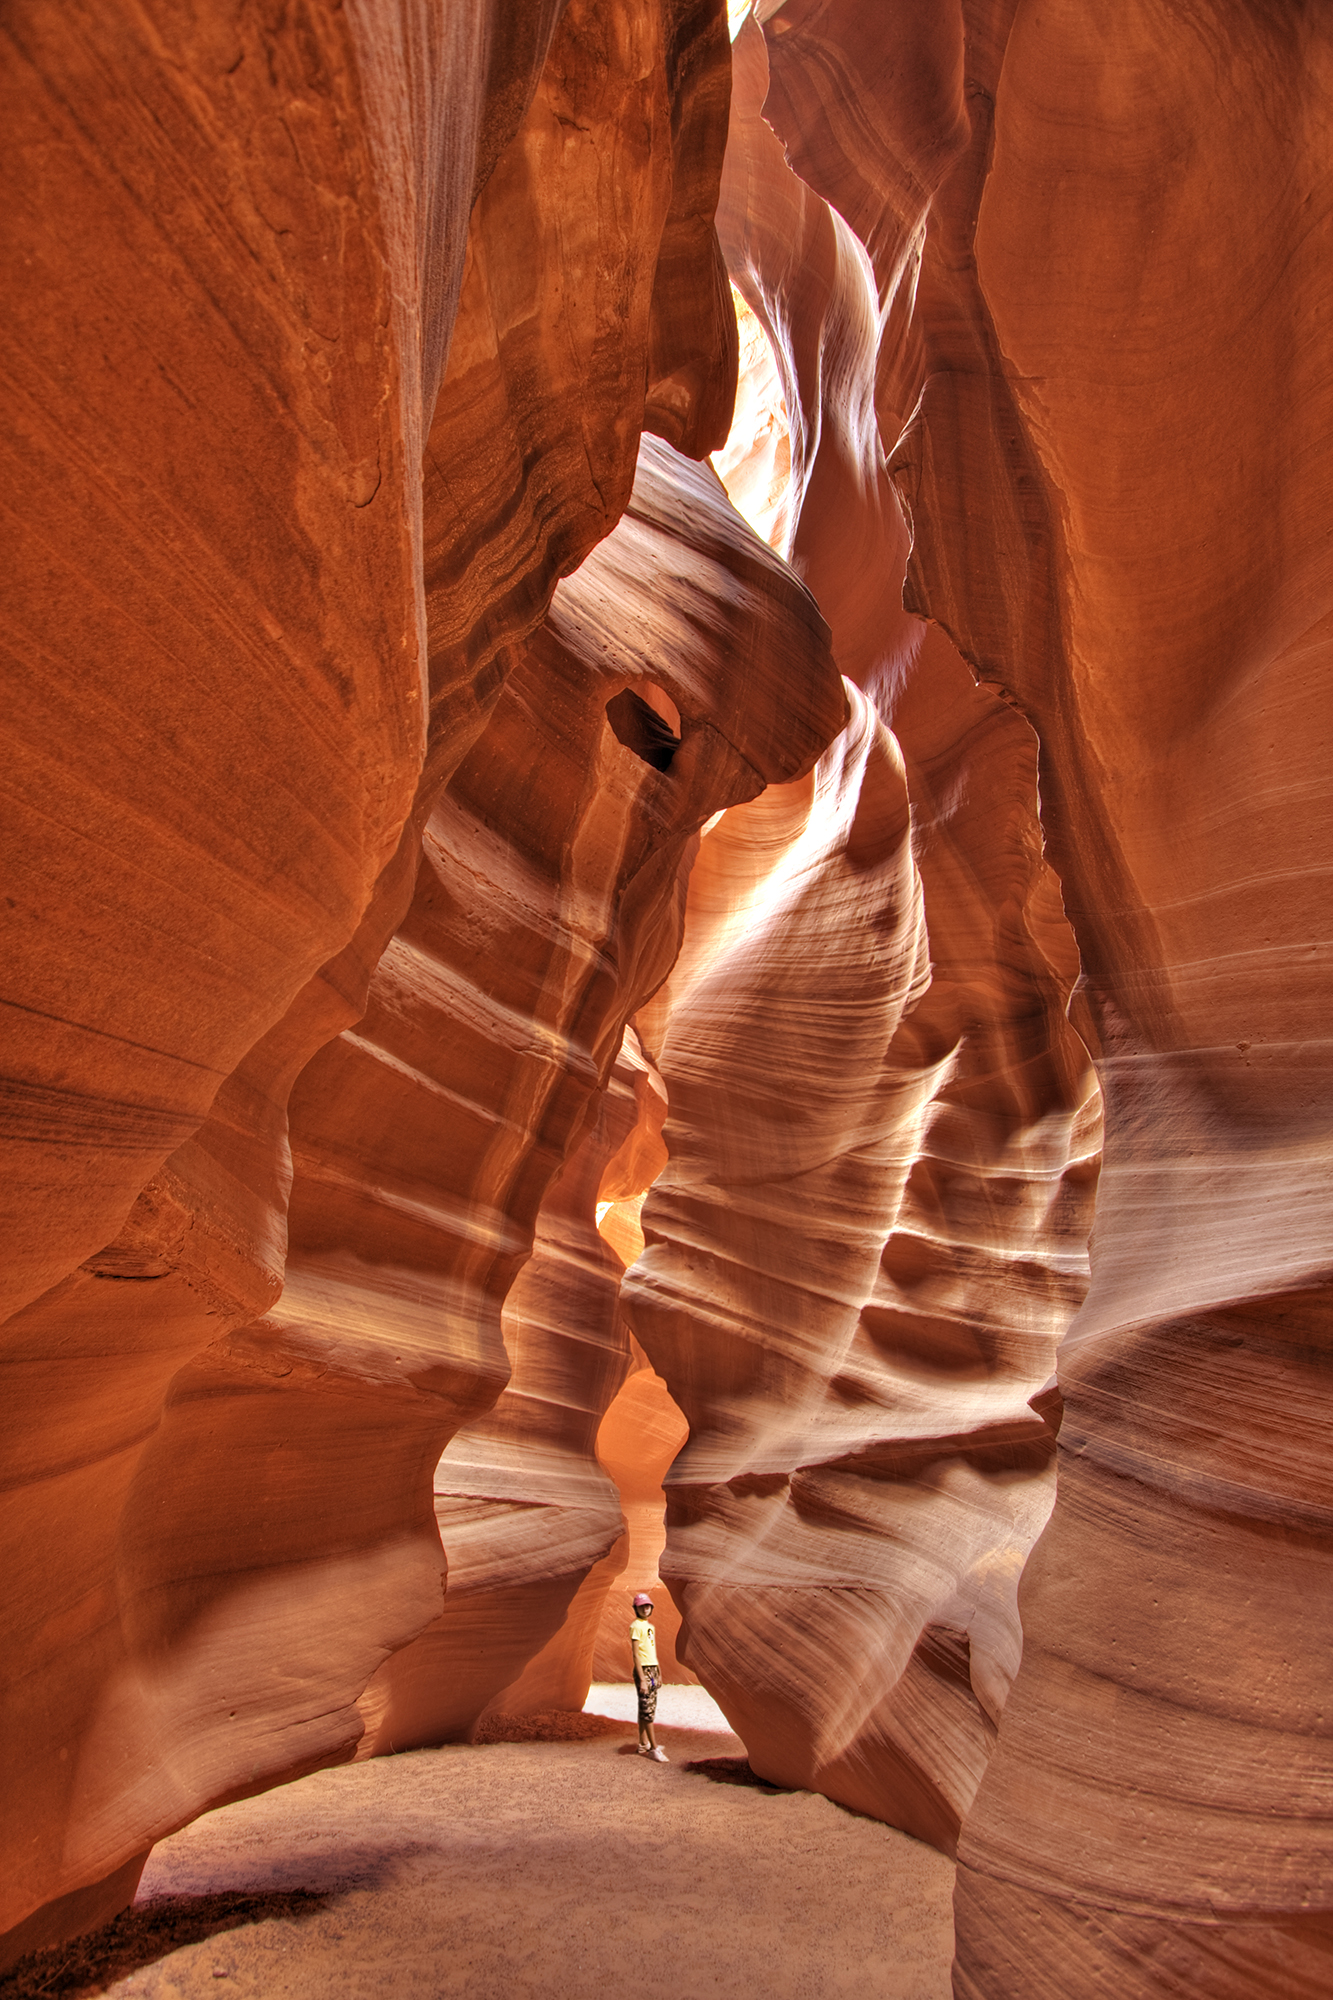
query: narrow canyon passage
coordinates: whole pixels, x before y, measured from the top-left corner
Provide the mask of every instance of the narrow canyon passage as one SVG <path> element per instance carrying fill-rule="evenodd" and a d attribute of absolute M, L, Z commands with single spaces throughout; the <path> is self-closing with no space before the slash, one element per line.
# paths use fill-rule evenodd
<path fill-rule="evenodd" d="M 1301 0 L 8 0 L 0 16 L 0 1976 L 17 1992 L 105 1991 L 119 1925 L 182 1893 L 213 1899 L 192 1937 L 109 1973 L 113 1990 L 920 1996 L 920 2000 L 1323 2000 L 1333 1984 L 1333 7 Z M 656 1626 L 637 1620 L 633 1670 L 651 1707 L 654 1651 L 671 1763 L 632 1753 L 628 1616 L 647 1589 Z"/>

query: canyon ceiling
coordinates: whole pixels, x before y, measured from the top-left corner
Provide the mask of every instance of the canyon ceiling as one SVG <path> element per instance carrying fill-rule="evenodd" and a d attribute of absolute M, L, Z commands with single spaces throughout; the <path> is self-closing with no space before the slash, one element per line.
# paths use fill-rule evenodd
<path fill-rule="evenodd" d="M 350 1757 L 468 1738 L 492 1713 L 582 1706 L 592 1674 L 620 1674 L 624 1595 L 659 1554 L 675 1665 L 714 1693 L 764 1777 L 817 1790 L 956 1854 L 957 2000 L 1324 1995 L 1333 1983 L 1333 1506 L 1328 954 L 1333 918 L 1333 14 L 1313 0 L 788 0 L 728 22 L 715 0 L 99 0 L 11 0 L 0 19 L 4 131 L 3 1056 L 3 1963 L 122 1909 L 154 1842 L 209 1808 Z"/>

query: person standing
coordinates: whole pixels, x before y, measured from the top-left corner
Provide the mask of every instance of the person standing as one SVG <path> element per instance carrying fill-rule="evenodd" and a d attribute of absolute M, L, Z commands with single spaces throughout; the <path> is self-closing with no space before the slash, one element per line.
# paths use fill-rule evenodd
<path fill-rule="evenodd" d="M 654 1625 L 650 1622 L 653 1609 L 652 1599 L 640 1591 L 633 1598 L 634 1617 L 630 1629 L 634 1678 L 638 1699 L 639 1754 L 663 1764 L 669 1761 L 664 1750 L 656 1742 L 654 1726 L 657 1696 L 661 1683 L 661 1673 L 657 1658 Z"/>

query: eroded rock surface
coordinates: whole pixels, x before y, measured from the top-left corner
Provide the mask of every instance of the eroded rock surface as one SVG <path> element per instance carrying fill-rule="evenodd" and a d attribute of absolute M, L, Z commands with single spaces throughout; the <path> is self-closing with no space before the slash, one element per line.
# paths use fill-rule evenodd
<path fill-rule="evenodd" d="M 840 665 L 859 684 L 852 726 L 805 787 L 734 810 L 707 838 L 693 877 L 684 953 L 660 1010 L 671 1163 L 643 1210 L 649 1249 L 625 1287 L 631 1321 L 691 1422 L 691 1442 L 673 1470 L 666 1572 L 685 1612 L 685 1655 L 743 1733 L 756 1769 L 883 1816 L 951 1851 L 987 1759 L 1020 1649 L 1015 1586 L 1052 1503 L 1053 1399 L 1034 1409 L 1086 1280 L 1085 1242 L 1098 1145 L 1097 1089 L 1063 1010 L 1078 966 L 1037 825 L 1036 738 L 1017 713 L 981 688 L 945 638 L 902 610 L 908 537 L 885 472 L 875 410 L 878 307 L 866 253 L 842 219 L 792 172 L 760 111 L 768 80 L 763 34 L 749 22 L 735 44 L 736 92 L 718 228 L 734 279 L 769 331 L 790 424 L 789 552 L 828 616 Z M 771 389 L 753 394 L 760 451 L 733 437 L 723 461 L 766 510 Z"/>
<path fill-rule="evenodd" d="M 941 622 L 979 673 L 1020 704 L 1040 734 L 1043 823 L 1085 967 L 1080 1012 L 1106 1094 L 1107 1136 L 1089 1295 L 1059 1364 L 1064 1406 L 1057 1509 L 1023 1580 L 1023 1663 L 960 1854 L 958 1993 L 1314 1993 L 1328 1971 L 1327 1669 L 1313 1635 L 1327 1592 L 1329 1492 L 1313 1437 L 1327 1410 L 1327 1155 L 1314 1108 L 1327 1096 L 1322 967 L 1328 945 L 1326 699 L 1331 583 L 1322 533 L 1329 486 L 1325 304 L 1329 282 L 1329 24 L 1321 13 L 1139 5 L 1110 28 L 1073 5 L 1040 10 L 974 1 L 918 25 L 919 60 L 888 59 L 880 10 L 794 1 L 773 24 L 773 117 L 797 170 L 834 201 L 871 248 L 902 339 L 879 384 L 907 426 L 893 463 L 915 533 L 906 601 Z M 924 190 L 933 197 L 925 235 L 896 252 L 894 228 Z"/>
<path fill-rule="evenodd" d="M 628 1017 L 662 983 L 678 949 L 686 877 L 700 826 L 717 811 L 808 764 L 845 713 L 822 622 L 810 598 L 730 508 L 716 476 L 645 440 L 634 498 L 620 526 L 556 593 L 548 619 L 514 664 L 487 731 L 456 773 L 430 824 L 414 909 L 376 971 L 365 1021 L 308 1067 L 292 1105 L 297 1165 L 285 1314 L 309 1282 L 318 1312 L 340 1296 L 387 1328 L 401 1292 L 432 1302 L 431 1363 L 452 1369 L 450 1429 L 492 1400 L 508 1371 L 499 1310 L 529 1249 L 544 1191 L 590 1115 Z M 418 1741 L 456 1733 L 492 1700 L 553 1631 L 585 1571 L 619 1535 L 619 1507 L 593 1456 L 593 1433 L 629 1357 L 615 1302 L 620 1266 L 595 1230 L 599 1152 L 629 1136 L 612 1127 L 552 1199 L 544 1254 L 524 1272 L 511 1306 L 520 1374 L 493 1417 L 473 1426 L 436 1475 L 436 1516 L 460 1535 L 460 1592 L 416 1652 L 388 1664 L 378 1684 L 386 1699 L 428 1650 L 439 1657 L 429 1683 L 461 1708 L 411 1725 Z M 446 1672 L 454 1627 L 465 1618 L 507 1629 L 511 1651 L 473 1673 L 464 1655 Z M 542 1453 L 563 1447 L 561 1475 L 584 1490 L 580 1507 L 543 1507 Z M 570 1437 L 564 1397 L 533 1394 L 557 1367 L 582 1413 Z M 583 1270 L 562 1270 L 551 1230 L 582 1240 Z M 516 1632 L 516 1605 L 537 1593 Z M 439 1549 L 428 1520 L 421 1546 Z M 559 1360 L 570 1340 L 581 1362 Z M 587 1343 L 607 1349 L 593 1367 Z"/>
<path fill-rule="evenodd" d="M 353 1750 L 366 1677 L 439 1609 L 441 1557 L 429 1510 L 429 1471 L 450 1428 L 497 1393 L 508 1369 L 494 1325 L 439 1350 L 425 1296 L 349 1233 L 345 1282 L 319 1269 L 321 1220 L 299 1223 L 287 1272 L 288 1092 L 313 1054 L 363 1013 L 372 973 L 439 851 L 421 838 L 446 782 L 475 747 L 554 585 L 613 525 L 628 499 L 644 422 L 699 452 L 724 435 L 736 336 L 711 223 L 729 90 L 725 28 L 714 8 L 537 9 L 512 26 L 439 20 L 387 4 L 220 28 L 177 12 L 7 16 L 16 191 L 5 207 L 21 420 L 11 487 L 32 492 L 10 600 L 13 647 L 41 671 L 19 676 L 13 723 L 11 1082 L 6 1367 L 7 1581 L 13 1592 L 5 1795 L 26 1801 L 22 1853 L 4 1881 L 11 1953 L 123 1902 L 147 1842 L 208 1804 Z M 516 1270 L 537 1205 L 597 1074 L 582 1057 L 579 1087 L 537 1141 L 516 1230 L 477 1210 L 480 1265 Z M 454 806 L 451 832 L 485 830 L 485 802 Z"/>
<path fill-rule="evenodd" d="M 730 66 L 721 12 L 689 0 L 434 10 L 410 0 L 239 10 L 14 3 L 4 16 L 7 574 L 3 1375 L 5 1657 L 3 1954 L 79 1929 L 126 1902 L 150 1841 L 207 1807 L 341 1757 L 467 1733 L 486 1709 L 572 1703 L 623 1619 L 621 1507 L 646 1509 L 685 1418 L 664 1567 L 684 1613 L 680 1647 L 743 1730 L 755 1766 L 959 1848 L 959 1998 L 1322 1994 L 1329 1960 L 1327 1139 L 1330 152 L 1333 30 L 1320 8 L 1142 0 L 1103 19 L 1071 0 L 786 0 L 740 30 L 725 176 Z M 670 1091 L 669 1153 L 623 1304 L 674 1403 L 639 1369 L 615 1293 L 649 1179 L 652 1071 Z M 749 313 L 743 411 L 721 464 L 754 534 L 695 460 L 725 438 L 737 359 L 727 268 Z M 1056 1344 L 1081 1295 L 1101 1099 L 1108 1117 L 1091 1289 L 1049 1385 Z"/>

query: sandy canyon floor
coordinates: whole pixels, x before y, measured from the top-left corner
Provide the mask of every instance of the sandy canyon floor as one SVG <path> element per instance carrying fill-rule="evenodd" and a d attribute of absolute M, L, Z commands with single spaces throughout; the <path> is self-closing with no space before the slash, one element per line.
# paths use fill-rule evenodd
<path fill-rule="evenodd" d="M 668 1687 L 661 1696 L 659 1737 L 673 1762 L 660 1767 L 634 1755 L 632 1688 L 597 1687 L 588 1711 L 612 1718 L 603 1734 L 585 1742 L 504 1742 L 417 1752 L 334 1769 L 207 1815 L 154 1850 L 120 1950 L 58 1968 L 55 1958 L 0 1981 L 0 1996 L 103 1994 L 170 2000 L 234 1994 L 250 2000 L 429 2000 L 463 1994 L 470 2000 L 597 2000 L 619 1988 L 647 2000 L 698 2000 L 763 1993 L 765 2000 L 948 2000 L 953 1865 L 927 1846 L 812 1795 L 766 1791 L 685 1769 L 690 1762 L 744 1759 L 743 1747 L 702 1688 Z"/>

